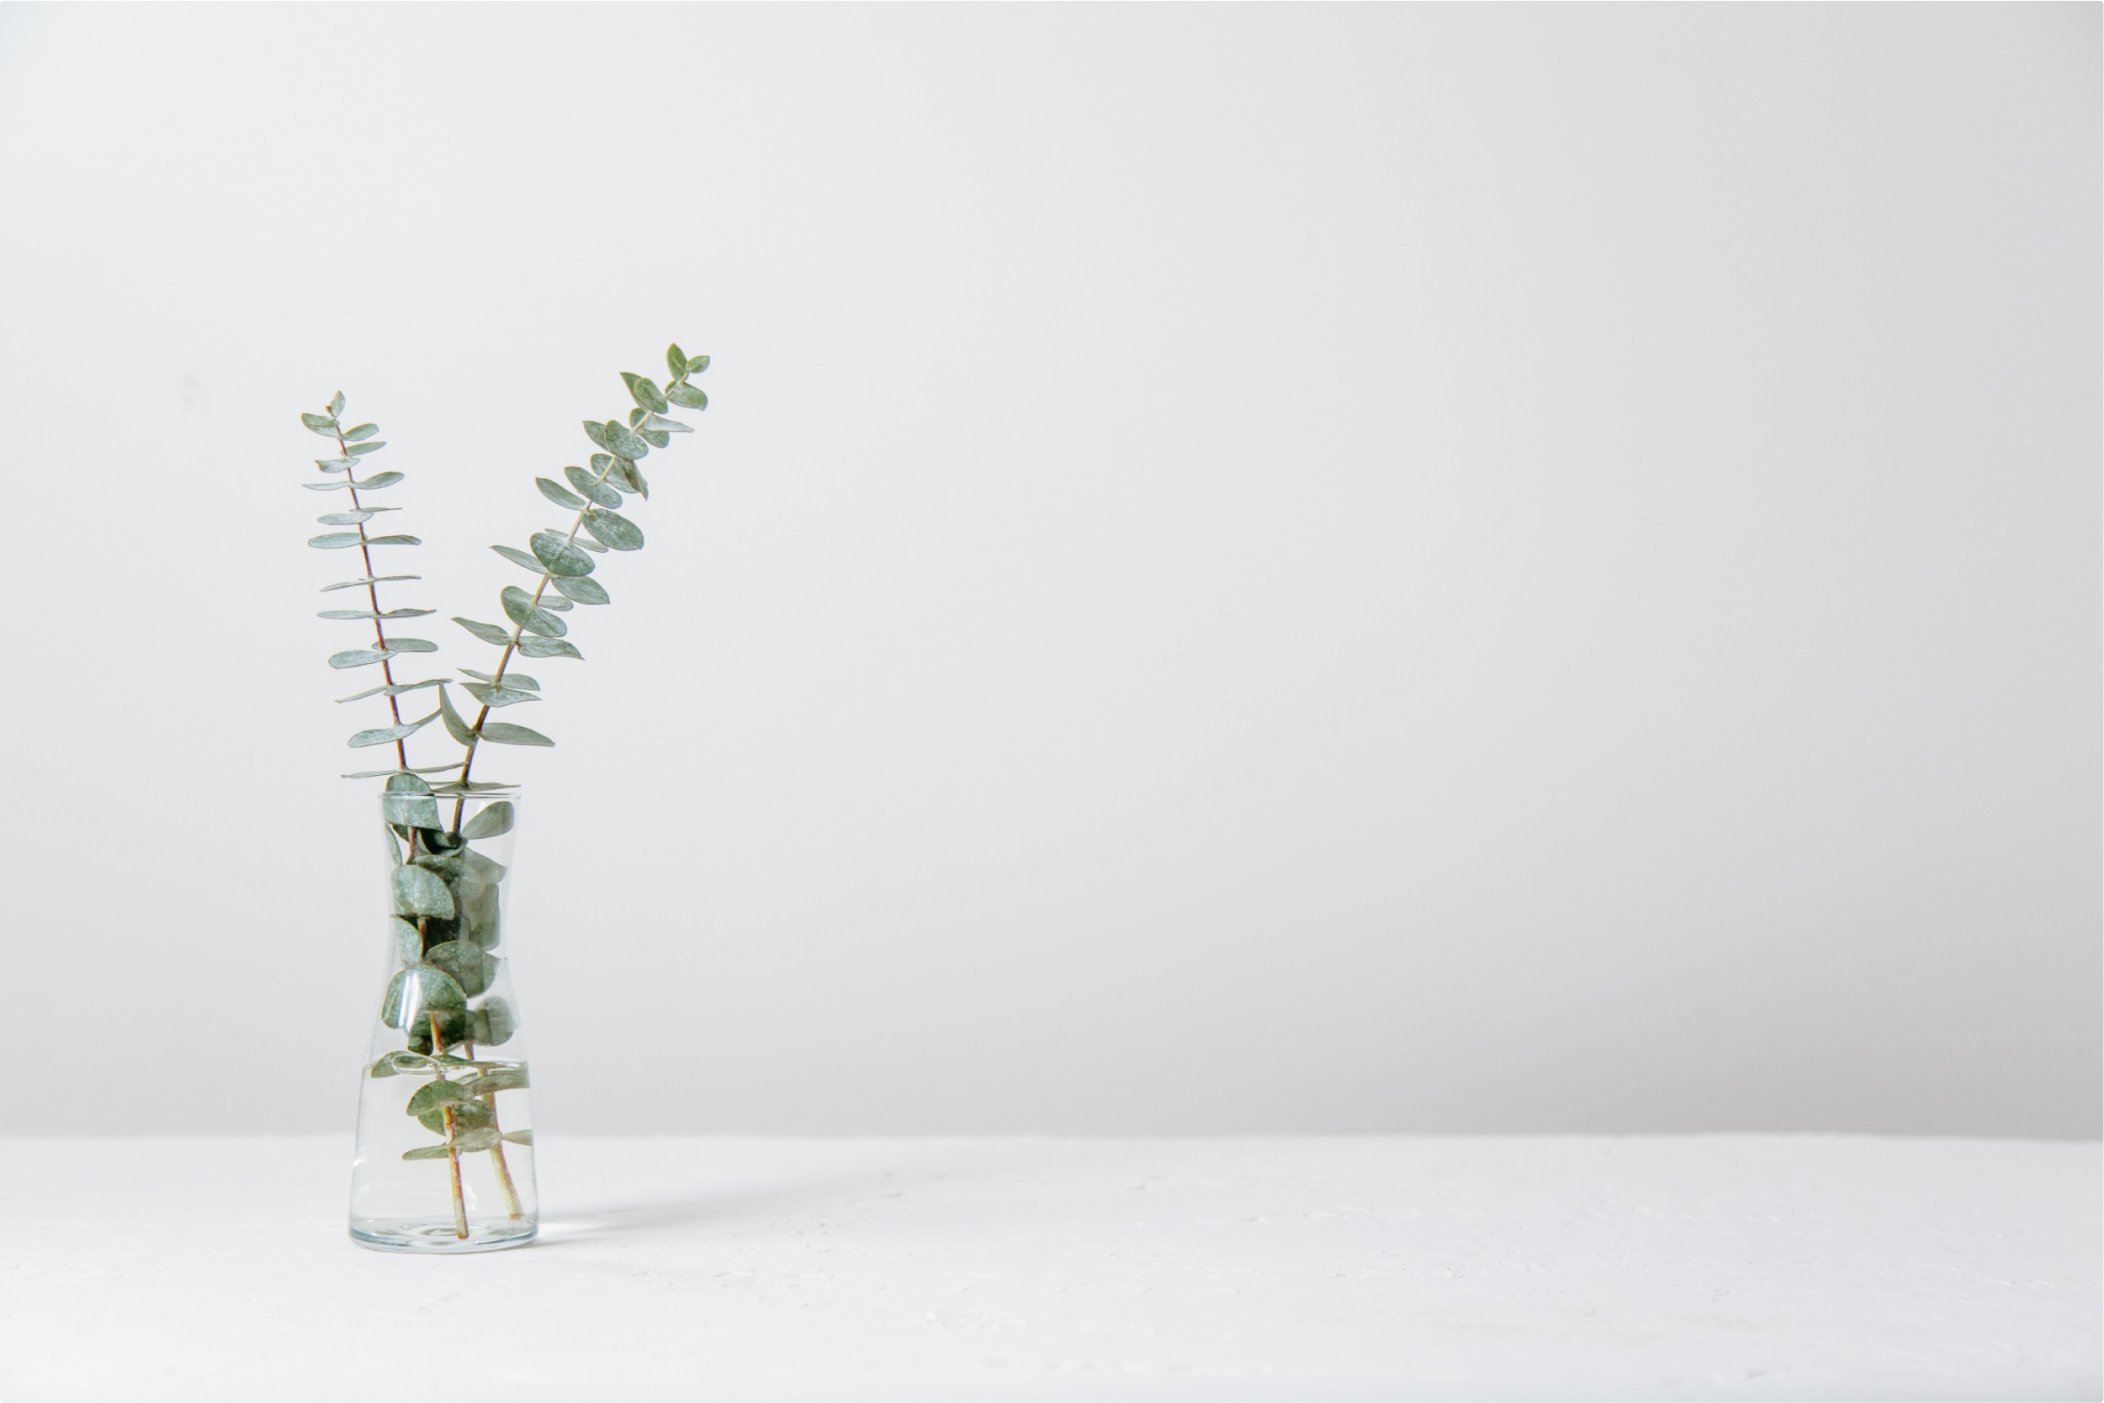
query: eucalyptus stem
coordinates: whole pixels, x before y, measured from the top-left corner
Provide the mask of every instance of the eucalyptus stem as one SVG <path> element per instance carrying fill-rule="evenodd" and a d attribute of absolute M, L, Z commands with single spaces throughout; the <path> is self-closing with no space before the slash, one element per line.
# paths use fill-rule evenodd
<path fill-rule="evenodd" d="M 367 580 L 366 589 L 374 617 L 373 624 L 377 648 L 384 653 L 387 645 L 377 593 L 377 573 L 370 555 L 370 542 L 363 520 L 354 524 L 359 540 L 359 549 Z M 358 497 L 353 471 L 347 468 L 345 472 L 347 480 L 346 490 L 354 512 L 365 510 Z M 339 421 L 331 424 L 338 446 L 339 458 L 350 459 L 349 446 Z M 394 726 L 403 724 L 397 694 L 390 690 L 385 697 Z M 396 685 L 391 668 L 391 658 L 383 657 L 380 664 L 385 685 L 391 689 Z M 394 742 L 401 768 L 407 771 L 406 738 L 398 736 Z"/>

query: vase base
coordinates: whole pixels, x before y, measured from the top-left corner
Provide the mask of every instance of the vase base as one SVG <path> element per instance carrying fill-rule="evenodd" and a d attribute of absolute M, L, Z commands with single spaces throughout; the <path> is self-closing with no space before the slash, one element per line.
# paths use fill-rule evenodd
<path fill-rule="evenodd" d="M 354 1243 L 378 1251 L 425 1254 L 456 1254 L 486 1252 L 523 1246 L 535 1239 L 538 1224 L 532 1220 L 469 1223 L 467 1238 L 460 1238 L 452 1218 L 353 1220 L 348 1231 Z"/>

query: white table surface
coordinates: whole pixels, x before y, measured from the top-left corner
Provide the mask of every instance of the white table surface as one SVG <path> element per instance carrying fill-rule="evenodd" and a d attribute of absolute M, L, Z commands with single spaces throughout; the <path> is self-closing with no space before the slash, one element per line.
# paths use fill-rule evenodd
<path fill-rule="evenodd" d="M 342 1223 L 348 1144 L 343 1138 L 0 1140 L 0 1398 L 386 1399 L 815 1397 L 1144 1398 L 2091 1398 L 2100 1395 L 2100 1147 L 2091 1144 L 1838 1137 L 1031 1139 L 813 1140 L 731 1138 L 587 1139 L 549 1135 L 542 1147 L 544 1239 L 526 1250 L 441 1259 L 376 1254 L 350 1245 Z"/>

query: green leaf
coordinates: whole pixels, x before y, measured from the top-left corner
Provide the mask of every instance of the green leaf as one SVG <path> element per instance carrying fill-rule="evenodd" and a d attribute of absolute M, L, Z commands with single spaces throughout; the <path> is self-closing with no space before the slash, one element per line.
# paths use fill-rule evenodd
<path fill-rule="evenodd" d="M 420 965 L 400 970 L 390 983 L 383 1001 L 382 1020 L 389 1027 L 402 1028 L 429 1010 L 459 1010 L 465 1008 L 465 996 L 455 982 L 440 970 Z M 397 877 L 410 872 L 435 883 L 437 879 L 417 868 L 405 867 L 397 870 Z"/>
<path fill-rule="evenodd" d="M 509 705 L 540 701 L 541 697 L 534 691 L 504 687 L 494 687 L 483 684 L 470 682 L 461 684 L 477 702 L 486 707 L 496 709 Z"/>
<path fill-rule="evenodd" d="M 634 523 L 614 511 L 601 508 L 586 512 L 582 522 L 584 529 L 600 542 L 613 550 L 630 551 L 641 549 L 644 544 L 644 535 Z"/>
<path fill-rule="evenodd" d="M 645 408 L 638 407 L 629 411 L 628 418 L 628 425 L 632 430 L 641 424 L 649 412 Z"/>
<path fill-rule="evenodd" d="M 516 646 L 519 653 L 530 658 L 568 657 L 583 660 L 583 655 L 567 640 L 528 636 L 521 638 Z"/>
<path fill-rule="evenodd" d="M 361 456 L 380 450 L 386 446 L 385 441 L 369 441 L 352 445 L 347 450 L 350 455 Z"/>
<path fill-rule="evenodd" d="M 615 471 L 610 480 L 614 481 L 626 491 L 643 496 L 647 501 L 649 494 L 649 486 L 640 468 L 628 459 L 618 459 L 615 465 Z"/>
<path fill-rule="evenodd" d="M 462 1153 L 486 1151 L 495 1147 L 499 1142 L 499 1132 L 486 1124 L 463 1128 L 460 1122 L 464 1119 L 463 1108 L 455 1108 L 456 1131 L 453 1144 L 456 1151 Z"/>
<path fill-rule="evenodd" d="M 368 537 L 366 544 L 374 546 L 385 545 L 417 545 L 421 544 L 420 538 L 411 535 L 401 534 L 391 534 Z"/>
<path fill-rule="evenodd" d="M 441 714 L 435 711 L 424 718 L 388 727 L 361 731 L 353 735 L 348 743 L 352 749 L 390 743 L 411 736 Z"/>
<path fill-rule="evenodd" d="M 328 666 L 335 669 L 347 669 L 365 666 L 383 661 L 392 654 L 382 651 L 367 649 L 341 651 L 328 658 Z"/>
<path fill-rule="evenodd" d="M 332 418 L 341 414 L 345 402 L 342 394 L 339 390 L 333 396 L 328 406 L 328 411 Z"/>
<path fill-rule="evenodd" d="M 534 678 L 507 669 L 500 683 L 494 675 L 467 668 L 460 668 L 459 672 L 488 684 L 509 687 L 521 687 L 538 691 L 540 685 Z"/>
<path fill-rule="evenodd" d="M 583 421 L 583 428 L 589 438 L 598 446 L 602 448 L 608 447 L 605 432 L 605 425 L 592 421 Z"/>
<path fill-rule="evenodd" d="M 366 480 L 349 482 L 351 487 L 358 490 L 379 490 L 393 485 L 403 480 L 404 475 L 399 472 L 388 471 L 379 473 Z"/>
<path fill-rule="evenodd" d="M 573 466 L 565 468 L 565 475 L 581 494 L 602 506 L 618 506 L 621 500 L 619 493 L 597 480 L 598 472 L 588 473 L 583 469 Z M 608 455 L 594 455 L 595 466 L 599 459 Z M 581 508 L 585 504 L 580 501 L 576 505 Z M 613 460 L 607 458 L 609 465 Z"/>
<path fill-rule="evenodd" d="M 412 773 L 398 773 L 383 786 L 383 792 L 392 793 L 428 794 L 432 792 L 429 785 Z"/>
<path fill-rule="evenodd" d="M 579 604 L 592 605 L 602 605 L 610 602 L 610 597 L 604 587 L 595 580 L 588 577 L 553 577 L 551 582 L 563 596 Z"/>
<path fill-rule="evenodd" d="M 306 483 L 300 484 L 309 490 L 322 491 L 332 491 L 346 489 L 350 484 L 346 481 L 330 481 L 318 483 Z"/>
<path fill-rule="evenodd" d="M 510 633 L 494 625 L 456 616 L 452 620 L 481 640 L 500 647 L 509 645 L 512 641 Z"/>
<path fill-rule="evenodd" d="M 567 632 L 567 626 L 552 614 L 539 608 L 525 592 L 514 586 L 506 586 L 500 594 L 500 603 L 507 616 L 520 627 L 545 636 L 561 636 Z"/>
<path fill-rule="evenodd" d="M 422 934 L 413 923 L 398 916 L 388 916 L 390 933 L 394 938 L 398 961 L 405 966 L 419 963 L 422 951 Z M 393 834 L 387 833 L 389 840 L 393 842 Z"/>
<path fill-rule="evenodd" d="M 503 1132 L 501 1136 L 503 1140 L 530 1147 L 534 1144 L 532 1129 Z"/>
<path fill-rule="evenodd" d="M 401 1158 L 406 1161 L 448 1160 L 455 1151 L 448 1143 L 415 1147 L 402 1153 Z"/>
<path fill-rule="evenodd" d="M 318 611 L 317 617 L 328 619 L 388 620 L 427 616 L 436 611 L 428 609 L 405 608 L 378 612 L 367 610 L 334 610 Z"/>
<path fill-rule="evenodd" d="M 560 506 L 570 509 L 580 509 L 586 505 L 585 500 L 552 480 L 544 477 L 536 477 L 535 484 L 545 497 Z M 566 469 L 567 473 L 576 469 Z"/>
<path fill-rule="evenodd" d="M 329 592 L 348 588 L 365 587 L 378 583 L 420 580 L 422 576 L 411 574 L 375 577 L 367 577 L 335 583 L 321 587 L 318 592 Z"/>
<path fill-rule="evenodd" d="M 435 801 L 426 786 L 423 792 L 384 792 L 381 802 L 383 819 L 387 822 L 411 828 L 436 830 L 441 827 L 442 821 Z M 395 778 L 415 778 L 402 775 Z"/>
<path fill-rule="evenodd" d="M 577 547 L 595 554 L 603 554 L 607 552 L 607 547 L 588 535 L 574 540 L 573 544 Z"/>
<path fill-rule="evenodd" d="M 515 1089 L 527 1089 L 529 1085 L 527 1068 L 521 1066 L 497 1068 L 464 1082 L 464 1087 L 471 1095 L 479 1097 Z"/>
<path fill-rule="evenodd" d="M 538 576 L 547 573 L 539 561 L 527 553 L 506 545 L 493 545 L 491 549 L 513 563 L 517 564 Z"/>
<path fill-rule="evenodd" d="M 495 744 L 551 747 L 556 743 L 530 728 L 510 723 L 485 722 L 481 731 L 482 739 Z"/>
<path fill-rule="evenodd" d="M 311 430 L 333 433 L 333 419 L 328 416 L 302 412 L 300 416 L 302 423 Z"/>
<path fill-rule="evenodd" d="M 646 420 L 642 428 L 668 434 L 673 433 L 694 433 L 693 426 L 652 413 Z"/>
<path fill-rule="evenodd" d="M 461 1083 L 440 1078 L 433 1081 L 418 1089 L 409 1099 L 405 1107 L 405 1114 L 419 1118 L 436 1111 L 441 1111 L 448 1105 L 472 1099 Z"/>
<path fill-rule="evenodd" d="M 315 459 L 317 467 L 326 473 L 333 474 L 345 472 L 355 465 L 355 459 L 349 458 Z"/>
<path fill-rule="evenodd" d="M 554 532 L 544 531 L 535 534 L 529 542 L 534 555 L 551 575 L 569 577 L 583 576 L 592 572 L 594 566 L 589 556 L 566 542 L 562 536 Z"/>
<path fill-rule="evenodd" d="M 461 837 L 471 840 L 497 836 L 510 831 L 514 825 L 515 809 L 511 801 L 494 801 L 486 807 L 460 829 Z"/>
<path fill-rule="evenodd" d="M 667 397 L 672 404 L 695 410 L 705 410 L 708 403 L 706 394 L 697 387 L 687 384 L 679 384 L 668 388 Z"/>
<path fill-rule="evenodd" d="M 439 650 L 437 645 L 429 640 L 409 637 L 391 637 L 386 640 L 386 649 L 390 655 L 417 653 L 433 653 Z"/>
<path fill-rule="evenodd" d="M 351 773 L 339 776 L 348 779 L 365 779 L 405 774 L 435 774 L 458 770 L 460 766 L 460 761 L 453 761 L 445 764 L 410 768 L 406 770 L 399 766 L 389 769 Z"/>
<path fill-rule="evenodd" d="M 372 437 L 379 432 L 377 425 L 370 423 L 365 423 L 347 431 L 342 435 L 346 442 L 358 442 Z"/>
<path fill-rule="evenodd" d="M 434 945 L 424 956 L 424 963 L 442 970 L 458 984 L 467 996 L 472 997 L 486 991 L 494 975 L 496 962 L 477 945 L 466 941 L 454 940 Z"/>
<path fill-rule="evenodd" d="M 475 731 L 459 714 L 451 703 L 449 693 L 441 686 L 440 695 L 440 713 L 443 717 L 445 728 L 456 742 L 465 746 L 472 746 L 476 739 Z"/>
<path fill-rule="evenodd" d="M 652 380 L 622 371 L 622 376 L 637 404 L 646 411 L 662 412 L 670 407 L 664 395 Z"/>
<path fill-rule="evenodd" d="M 370 689 L 346 698 L 337 699 L 338 704 L 361 700 L 377 695 L 395 696 L 428 687 L 439 685 L 443 679 L 428 679 L 423 681 L 386 685 Z"/>
<path fill-rule="evenodd" d="M 309 539 L 308 544 L 316 549 L 342 549 L 356 546 L 361 543 L 361 534 L 355 531 L 320 534 Z"/>
<path fill-rule="evenodd" d="M 500 1045 L 508 1040 L 516 1030 L 516 1017 L 502 997 L 492 996 L 485 1000 L 483 1007 L 475 1013 L 472 1022 L 481 1035 L 474 1041 L 491 1046 Z"/>
<path fill-rule="evenodd" d="M 605 437 L 605 446 L 612 454 L 638 461 L 650 451 L 650 446 L 626 426 L 614 421 L 609 421 L 604 425 Z"/>
<path fill-rule="evenodd" d="M 364 523 L 383 511 L 398 510 L 400 508 L 366 508 L 352 511 L 334 512 L 321 515 L 316 518 L 318 523 L 328 525 L 358 525 Z"/>
<path fill-rule="evenodd" d="M 466 938 L 483 949 L 491 949 L 499 943 L 500 891 L 498 879 L 487 875 L 472 859 L 481 857 L 470 849 L 458 890 L 458 903 L 463 912 L 462 923 Z M 500 875 L 502 868 L 491 862 L 489 867 L 497 867 Z"/>
<path fill-rule="evenodd" d="M 405 866 L 392 873 L 394 907 L 398 914 L 413 916 L 432 916 L 450 919 L 455 915 L 454 903 L 445 883 L 435 875 L 419 867 Z"/>
<path fill-rule="evenodd" d="M 432 1059 L 403 1051 L 398 1051 L 382 1055 L 372 1064 L 369 1075 L 375 1079 L 427 1071 L 432 1067 Z"/>
<path fill-rule="evenodd" d="M 637 431 L 641 437 L 655 448 L 662 449 L 669 446 L 670 438 L 668 433 L 640 426 Z"/>
<path fill-rule="evenodd" d="M 544 591 L 537 607 L 557 613 L 569 612 L 574 607 L 571 601 L 557 593 L 552 595 Z"/>
<path fill-rule="evenodd" d="M 666 358 L 668 369 L 675 379 L 682 377 L 688 373 L 688 360 L 676 342 L 667 347 Z"/>

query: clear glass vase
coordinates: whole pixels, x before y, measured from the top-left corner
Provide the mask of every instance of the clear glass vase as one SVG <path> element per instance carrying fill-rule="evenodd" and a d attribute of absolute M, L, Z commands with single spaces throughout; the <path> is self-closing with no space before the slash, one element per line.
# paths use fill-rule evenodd
<path fill-rule="evenodd" d="M 357 1243 L 380 1250 L 439 1253 L 484 1251 L 526 1244 L 537 1232 L 537 1203 L 527 1067 L 506 942 L 520 794 L 515 790 L 459 796 L 433 794 L 419 781 L 400 775 L 380 798 L 386 865 L 386 974 L 376 1000 L 374 1032 L 363 1071 L 350 1201 L 350 1234 Z"/>

